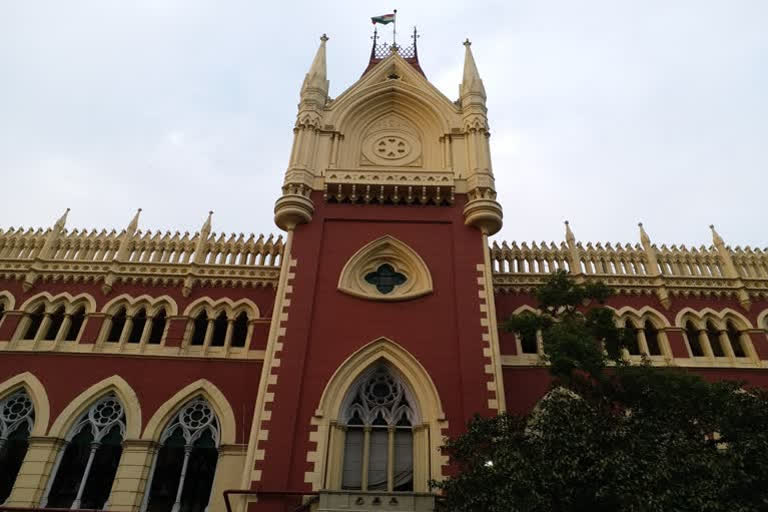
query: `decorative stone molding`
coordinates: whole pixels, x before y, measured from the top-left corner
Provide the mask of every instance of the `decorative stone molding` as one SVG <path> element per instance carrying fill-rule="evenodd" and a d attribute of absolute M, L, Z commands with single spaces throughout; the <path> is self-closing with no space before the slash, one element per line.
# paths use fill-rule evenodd
<path fill-rule="evenodd" d="M 353 296 L 369 300 L 384 301 L 397 301 L 408 300 L 423 296 L 433 291 L 433 284 L 431 275 L 428 268 L 422 258 L 409 246 L 393 237 L 387 235 L 367 244 L 356 252 L 347 262 L 343 268 L 338 281 L 338 290 Z M 376 285 L 366 280 L 366 276 L 377 271 L 383 265 L 389 265 L 398 273 L 402 273 L 406 278 L 404 282 L 385 294 L 378 290 Z"/>

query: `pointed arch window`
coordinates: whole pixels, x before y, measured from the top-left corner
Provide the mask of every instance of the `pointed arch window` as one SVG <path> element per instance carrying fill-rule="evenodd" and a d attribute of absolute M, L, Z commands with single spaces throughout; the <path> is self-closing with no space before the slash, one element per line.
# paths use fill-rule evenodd
<path fill-rule="evenodd" d="M 29 435 L 34 425 L 34 406 L 26 391 L 22 389 L 15 392 L 0 401 L 0 504 L 4 503 L 10 494 L 27 451 Z"/>
<path fill-rule="evenodd" d="M 729 320 L 726 325 L 726 334 L 732 348 L 735 357 L 740 358 L 746 358 L 748 352 L 745 348 L 743 341 L 743 333 L 738 330 L 732 321 Z"/>
<path fill-rule="evenodd" d="M 208 508 L 217 461 L 220 429 L 218 419 L 209 403 L 199 396 L 185 405 L 175 416 L 160 438 L 161 447 L 154 463 L 149 490 L 142 505 L 142 512 L 203 512 Z"/>
<path fill-rule="evenodd" d="M 107 339 L 108 342 L 119 342 L 121 338 L 126 322 L 126 311 L 125 307 L 121 307 L 112 317 L 111 322 L 109 333 Z"/>
<path fill-rule="evenodd" d="M 695 326 L 693 322 L 688 320 L 685 325 L 685 333 L 687 340 L 691 353 L 695 357 L 703 357 L 704 353 L 699 336 L 699 329 Z"/>
<path fill-rule="evenodd" d="M 707 321 L 706 326 L 706 335 L 709 341 L 714 357 L 724 357 L 726 354 L 724 347 L 722 346 L 719 334 L 719 331 L 715 325 L 711 321 Z"/>
<path fill-rule="evenodd" d="M 248 318 L 246 312 L 240 312 L 237 316 L 233 324 L 232 338 L 231 343 L 233 347 L 244 347 L 248 332 Z"/>
<path fill-rule="evenodd" d="M 41 503 L 41 507 L 66 508 L 102 509 L 108 499 L 122 452 L 122 443 L 125 433 L 125 417 L 124 408 L 116 396 L 110 394 L 95 402 L 79 419 L 66 438 L 67 444 L 57 463 L 50 488 Z"/>
<path fill-rule="evenodd" d="M 413 462 L 414 456 L 413 429 L 417 416 L 406 388 L 399 377 L 393 374 L 386 365 L 381 364 L 365 372 L 349 392 L 345 399 L 340 418 L 345 431 L 344 450 L 341 485 L 342 489 L 370 491 L 378 490 L 389 491 L 413 491 Z"/>
<path fill-rule="evenodd" d="M 146 324 L 148 319 L 146 309 L 142 307 L 134 314 L 130 333 L 126 342 L 137 344 L 141 342 Z"/>
<path fill-rule="evenodd" d="M 50 315 L 50 319 L 44 337 L 45 340 L 56 340 L 58 336 L 59 331 L 64 321 L 65 315 L 65 309 L 63 305 L 61 305 Z"/>
<path fill-rule="evenodd" d="M 638 335 L 638 330 L 630 319 L 626 319 L 624 323 L 624 328 L 626 333 L 627 345 L 627 349 L 630 355 L 641 355 L 641 346 L 640 341 Z"/>
<path fill-rule="evenodd" d="M 211 346 L 218 346 L 220 347 L 225 345 L 228 322 L 226 312 L 222 311 L 217 316 L 214 321 L 213 328 L 213 332 L 211 340 Z"/>
<path fill-rule="evenodd" d="M 207 312 L 203 309 L 195 318 L 193 324 L 193 329 L 191 339 L 191 345 L 197 345 L 201 346 L 204 345 L 208 323 L 208 317 Z"/>
<path fill-rule="evenodd" d="M 659 331 L 651 321 L 646 319 L 645 321 L 643 330 L 648 348 L 649 355 L 662 355 L 662 350 L 659 335 Z"/>
<path fill-rule="evenodd" d="M 81 305 L 71 316 L 70 324 L 64 339 L 66 341 L 75 341 L 78 337 L 83 325 L 85 318 L 85 309 Z"/>
<path fill-rule="evenodd" d="M 36 339 L 39 330 L 43 320 L 45 312 L 45 306 L 40 303 L 28 316 L 28 324 L 22 339 Z"/>
<path fill-rule="evenodd" d="M 149 344 L 161 344 L 165 330 L 167 319 L 165 308 L 160 308 L 152 320 L 152 325 L 148 341 Z"/>

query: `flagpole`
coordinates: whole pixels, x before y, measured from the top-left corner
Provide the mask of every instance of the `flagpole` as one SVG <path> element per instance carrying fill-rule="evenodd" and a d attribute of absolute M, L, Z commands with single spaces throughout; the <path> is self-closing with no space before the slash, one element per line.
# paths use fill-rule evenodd
<path fill-rule="evenodd" d="M 394 9 L 394 13 L 393 30 L 393 47 L 396 47 L 396 17 L 397 9 Z"/>

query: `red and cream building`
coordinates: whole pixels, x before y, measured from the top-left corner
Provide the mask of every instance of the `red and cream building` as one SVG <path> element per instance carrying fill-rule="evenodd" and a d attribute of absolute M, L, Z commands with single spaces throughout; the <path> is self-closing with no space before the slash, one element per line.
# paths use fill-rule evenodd
<path fill-rule="evenodd" d="M 419 66 L 416 48 L 373 48 L 370 64 L 360 79 L 334 99 L 329 98 L 324 36 L 301 89 L 293 143 L 281 192 L 276 190 L 275 221 L 283 235 L 244 237 L 214 232 L 210 214 L 195 235 L 140 231 L 139 211 L 121 232 L 67 230 L 65 213 L 51 228 L 0 230 L 0 499 L 8 507 L 105 509 L 119 511 L 224 511 L 225 497 L 237 511 L 295 510 L 302 502 L 307 510 L 432 510 L 428 482 L 448 474 L 447 459 L 438 451 L 444 437 L 459 434 L 472 415 L 528 411 L 548 389 L 548 372 L 539 365 L 540 342 L 499 331 L 499 324 L 511 314 L 536 306 L 530 291 L 552 271 L 566 269 L 579 280 L 602 280 L 618 292 L 610 301 L 622 325 L 637 330 L 637 343 L 625 357 L 694 369 L 712 379 L 733 378 L 768 387 L 768 253 L 728 247 L 713 229 L 713 246 L 691 249 L 654 245 L 640 225 L 639 243 L 613 246 L 578 242 L 567 225 L 563 243 L 540 245 L 489 240 L 502 226 L 502 206 L 497 202 L 491 160 L 485 90 L 467 41 L 459 99 L 449 99 L 429 82 Z"/>

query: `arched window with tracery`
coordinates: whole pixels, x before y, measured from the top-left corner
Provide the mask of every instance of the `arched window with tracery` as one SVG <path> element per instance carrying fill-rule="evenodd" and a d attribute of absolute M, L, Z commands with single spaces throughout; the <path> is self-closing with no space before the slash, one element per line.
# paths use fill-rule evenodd
<path fill-rule="evenodd" d="M 220 431 L 218 419 L 210 404 L 201 396 L 187 403 L 173 418 L 160 439 L 161 447 L 154 463 L 150 482 L 142 507 L 142 512 L 204 512 L 209 503 L 218 456 L 219 435 Z"/>
<path fill-rule="evenodd" d="M 0 400 L 0 504 L 4 503 L 10 494 L 27 451 L 29 435 L 34 425 L 34 409 L 32 401 L 25 390 L 21 389 Z"/>
<path fill-rule="evenodd" d="M 122 452 L 122 443 L 125 433 L 125 415 L 123 406 L 115 395 L 110 394 L 96 401 L 77 421 L 66 437 L 66 447 L 57 462 L 57 466 L 51 478 L 52 483 L 41 503 L 41 507 L 64 508 L 102 509 L 108 499 Z"/>
<path fill-rule="evenodd" d="M 356 381 L 344 400 L 340 417 L 341 426 L 346 430 L 345 437 L 341 485 L 342 489 L 370 491 L 378 490 L 389 491 L 413 491 L 413 461 L 414 457 L 413 426 L 418 423 L 412 395 L 399 377 L 392 372 L 387 365 L 381 364 L 368 370 Z"/>

